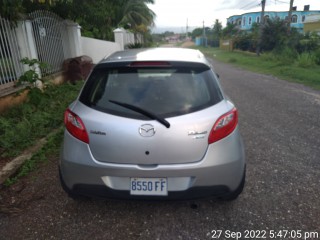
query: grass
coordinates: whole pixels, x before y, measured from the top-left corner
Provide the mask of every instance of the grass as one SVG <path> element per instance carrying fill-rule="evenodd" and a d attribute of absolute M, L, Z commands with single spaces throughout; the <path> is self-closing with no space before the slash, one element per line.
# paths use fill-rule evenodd
<path fill-rule="evenodd" d="M 284 63 L 280 60 L 276 59 L 272 54 L 263 54 L 259 57 L 253 53 L 236 51 L 231 52 L 222 50 L 217 48 L 212 48 L 196 47 L 206 55 L 211 58 L 216 59 L 223 62 L 228 63 L 256 72 L 272 75 L 288 81 L 300 83 L 318 90 L 320 90 L 320 66 L 318 65 L 310 64 L 307 56 L 301 56 L 291 63 L 289 64 Z"/>
<path fill-rule="evenodd" d="M 53 85 L 49 85 L 44 92 L 34 88 L 30 90 L 27 101 L 26 102 L 12 108 L 1 114 L 0 119 L 0 159 L 8 159 L 16 157 L 20 154 L 27 148 L 35 144 L 40 139 L 47 136 L 53 131 L 58 129 L 57 133 L 49 136 L 47 144 L 43 148 L 21 167 L 19 171 L 15 177 L 7 180 L 6 185 L 11 184 L 16 181 L 19 177 L 26 175 L 29 172 L 36 168 L 38 162 L 40 162 L 59 148 L 62 140 L 63 115 L 65 110 L 71 102 L 75 100 L 83 83 L 82 81 L 78 81 L 76 85 L 64 84 L 57 86 Z"/>
<path fill-rule="evenodd" d="M 45 163 L 50 156 L 54 155 L 58 155 L 61 144 L 63 140 L 63 129 L 62 127 L 58 129 L 58 131 L 48 137 L 47 142 L 37 153 L 33 155 L 31 159 L 28 160 L 23 164 L 15 175 L 7 179 L 4 183 L 5 186 L 9 186 L 15 183 L 22 177 L 28 175 L 28 174 L 36 169 L 40 163 Z"/>

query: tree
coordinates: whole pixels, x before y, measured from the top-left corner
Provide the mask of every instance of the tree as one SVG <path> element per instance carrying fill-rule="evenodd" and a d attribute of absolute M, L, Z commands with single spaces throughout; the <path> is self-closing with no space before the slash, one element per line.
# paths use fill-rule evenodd
<path fill-rule="evenodd" d="M 19 13 L 22 12 L 22 4 L 21 0 L 0 0 L 0 17 L 7 19 L 14 22 L 18 20 L 19 18 Z"/>
<path fill-rule="evenodd" d="M 81 24 L 83 35 L 105 40 L 113 40 L 113 30 L 118 27 L 121 26 L 144 35 L 149 34 L 149 27 L 154 25 L 155 13 L 150 9 L 149 9 L 147 4 L 153 4 L 155 0 L 93 0 L 95 1 L 89 0 L 0 0 L 0 12 L 1 16 L 10 20 L 18 20 L 21 13 L 29 13 L 38 10 L 48 10 L 53 12 L 65 19 L 70 19 Z"/>
<path fill-rule="evenodd" d="M 219 40 L 221 38 L 222 34 L 222 26 L 221 21 L 220 23 L 218 19 L 216 19 L 212 29 L 214 37 L 215 40 Z"/>
<path fill-rule="evenodd" d="M 124 6 L 124 9 L 122 13 L 122 18 L 119 23 L 119 25 L 123 26 L 123 27 L 131 29 L 135 32 L 138 32 L 143 34 L 147 32 L 149 26 L 154 26 L 154 22 L 155 14 L 152 10 L 148 8 L 147 3 L 154 3 L 154 1 L 152 0 L 128 0 Z"/>
<path fill-rule="evenodd" d="M 191 34 L 191 35 L 194 40 L 196 37 L 202 36 L 203 32 L 203 28 L 197 28 L 193 30 Z"/>
<path fill-rule="evenodd" d="M 74 0 L 69 4 L 69 8 L 67 10 L 67 16 L 62 16 L 65 18 L 69 18 L 78 23 L 82 28 L 82 32 L 84 36 L 91 37 L 104 40 L 113 40 L 113 29 L 116 28 L 116 11 L 118 10 L 116 4 L 111 0 L 94 0 L 96 1 L 88 0 Z M 59 3 L 51 10 L 57 13 L 59 9 L 63 6 L 68 6 L 68 3 L 63 3 L 61 7 Z"/>
<path fill-rule="evenodd" d="M 261 47 L 262 50 L 266 51 L 270 51 L 274 49 L 281 49 L 282 46 L 284 46 L 287 40 L 287 34 L 286 36 L 287 30 L 287 26 L 285 21 L 277 19 L 266 19 L 265 22 L 264 26 L 262 30 Z"/>
<path fill-rule="evenodd" d="M 227 23 L 227 26 L 226 27 L 222 29 L 222 37 L 226 39 L 229 38 L 230 38 L 238 33 L 238 30 L 236 25 L 231 23 Z"/>
<path fill-rule="evenodd" d="M 48 10 L 57 3 L 60 2 L 70 2 L 70 0 L 0 0 L 0 16 L 9 20 L 10 21 L 15 22 L 20 19 L 22 13 L 25 13 L 27 9 L 32 11 L 40 9 L 46 9 Z"/>

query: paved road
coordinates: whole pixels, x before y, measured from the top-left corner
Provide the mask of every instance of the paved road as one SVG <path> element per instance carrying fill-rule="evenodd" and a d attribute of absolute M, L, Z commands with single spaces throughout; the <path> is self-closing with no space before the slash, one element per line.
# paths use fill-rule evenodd
<path fill-rule="evenodd" d="M 236 239 L 236 235 L 231 235 L 231 231 L 237 232 L 238 236 L 249 239 L 270 239 L 276 234 L 284 234 L 274 239 L 289 239 L 289 235 L 298 239 L 305 239 L 309 236 L 315 238 L 317 233 L 320 240 L 320 92 L 298 85 L 279 80 L 269 76 L 253 73 L 217 62 L 214 67 L 221 77 L 221 82 L 228 96 L 235 102 L 240 114 L 240 126 L 246 147 L 247 161 L 247 182 L 243 193 L 235 202 L 219 202 L 212 200 L 165 202 L 113 201 L 93 200 L 76 202 L 67 198 L 59 185 L 55 158 L 26 180 L 33 183 L 27 185 L 23 182 L 11 190 L 11 205 L 24 206 L 22 211 L 12 215 L 0 214 L 0 239 L 172 239 Z M 246 230 L 256 230 L 249 234 Z"/>

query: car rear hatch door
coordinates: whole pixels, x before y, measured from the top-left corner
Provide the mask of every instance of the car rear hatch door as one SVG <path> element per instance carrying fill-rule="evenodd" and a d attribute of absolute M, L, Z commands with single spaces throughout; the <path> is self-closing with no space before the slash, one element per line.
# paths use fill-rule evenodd
<path fill-rule="evenodd" d="M 86 126 L 89 136 L 89 145 L 93 156 L 97 161 L 104 162 L 126 164 L 170 164 L 191 163 L 200 161 L 206 153 L 208 146 L 208 136 L 216 119 L 224 113 L 226 109 L 220 89 L 213 73 L 207 65 L 200 63 L 186 62 L 138 61 L 125 63 L 120 66 L 108 65 L 95 69 L 86 84 L 79 98 L 79 102 L 75 107 L 76 114 L 80 116 Z"/>
<path fill-rule="evenodd" d="M 91 109 L 79 103 L 76 108 L 87 129 L 89 136 L 89 146 L 94 159 L 101 162 L 124 164 L 145 164 L 150 165 L 191 163 L 200 161 L 206 153 L 208 146 L 208 136 L 216 119 L 220 116 L 221 111 L 225 111 L 225 107 L 222 103 L 201 111 L 167 119 L 171 126 L 168 128 L 161 123 L 155 120 L 140 120 L 121 117 L 112 115 Z"/>

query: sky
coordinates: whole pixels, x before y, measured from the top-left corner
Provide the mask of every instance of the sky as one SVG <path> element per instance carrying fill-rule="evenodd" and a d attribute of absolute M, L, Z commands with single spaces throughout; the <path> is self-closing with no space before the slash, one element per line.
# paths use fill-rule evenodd
<path fill-rule="evenodd" d="M 219 19 L 223 26 L 226 26 L 226 19 L 233 15 L 239 15 L 248 12 L 252 12 L 261 11 L 261 0 L 155 0 L 155 3 L 148 5 L 150 9 L 154 11 L 157 16 L 155 22 L 156 26 L 153 30 L 153 32 L 163 32 L 166 30 L 177 32 L 185 32 L 188 21 L 189 31 L 192 31 L 192 28 L 203 26 L 203 22 L 206 27 L 212 27 L 216 19 Z M 266 6 L 265 11 L 288 11 L 290 0 L 266 0 Z M 304 5 L 310 5 L 310 10 L 320 10 L 320 0 L 294 0 L 293 6 L 297 6 L 297 10 L 303 10 Z"/>

